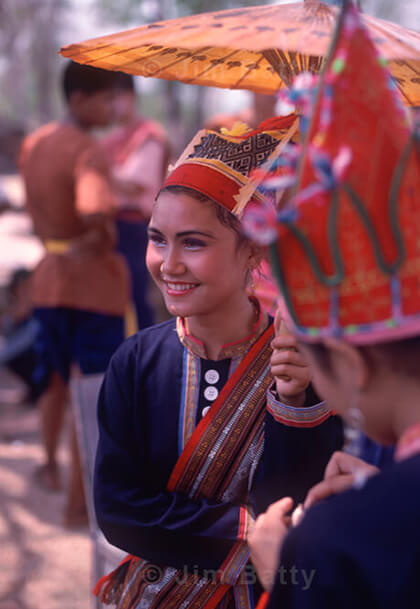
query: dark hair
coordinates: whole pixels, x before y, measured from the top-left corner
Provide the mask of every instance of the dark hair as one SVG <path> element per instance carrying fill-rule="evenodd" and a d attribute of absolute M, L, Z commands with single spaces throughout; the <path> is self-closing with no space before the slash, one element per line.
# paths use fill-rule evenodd
<path fill-rule="evenodd" d="M 122 72 L 115 72 L 115 88 L 119 90 L 127 91 L 135 93 L 135 87 L 133 75 Z"/>
<path fill-rule="evenodd" d="M 115 87 L 116 73 L 87 65 L 82 65 L 72 61 L 69 61 L 66 66 L 63 73 L 63 89 L 66 100 L 68 101 L 74 92 L 79 91 L 87 95 L 92 95 L 101 91 L 113 89 Z"/>
<path fill-rule="evenodd" d="M 381 343 L 374 345 L 366 345 L 357 347 L 363 355 L 370 366 L 374 367 L 377 363 L 382 362 L 390 371 L 410 377 L 419 377 L 420 347 L 420 336 L 413 336 L 415 337 Z M 327 372 L 331 370 L 330 352 L 326 346 L 322 343 L 305 343 L 305 347 L 311 351 L 321 365 Z"/>
<path fill-rule="evenodd" d="M 236 233 L 238 240 L 238 246 L 241 246 L 247 243 L 251 243 L 251 240 L 247 237 L 243 231 L 241 223 L 235 215 L 230 212 L 223 206 L 214 200 L 195 190 L 187 187 L 174 185 L 168 185 L 159 192 L 158 196 L 163 192 L 170 192 L 176 194 L 185 194 L 213 208 L 219 221 L 224 225 Z"/>

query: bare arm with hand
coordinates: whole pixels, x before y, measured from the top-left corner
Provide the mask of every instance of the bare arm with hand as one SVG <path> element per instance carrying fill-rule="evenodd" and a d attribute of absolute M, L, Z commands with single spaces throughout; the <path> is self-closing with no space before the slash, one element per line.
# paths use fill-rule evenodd
<path fill-rule="evenodd" d="M 291 523 L 291 518 L 286 514 L 293 508 L 293 501 L 290 497 L 286 497 L 270 505 L 266 512 L 260 515 L 257 519 L 252 530 L 247 539 L 251 554 L 251 558 L 257 573 L 259 579 L 265 590 L 271 591 L 275 581 L 280 550 Z"/>
<path fill-rule="evenodd" d="M 337 451 L 332 456 L 326 468 L 323 481 L 314 486 L 308 493 L 304 503 L 304 508 L 306 509 L 332 495 L 342 492 L 351 488 L 356 485 L 359 481 L 364 480 L 378 473 L 380 469 L 369 464 L 362 460 L 341 451 Z"/>
<path fill-rule="evenodd" d="M 296 338 L 288 331 L 278 310 L 274 323 L 275 335 L 271 344 L 273 351 L 271 359 L 271 372 L 275 378 L 277 394 L 280 401 L 290 406 L 299 407 L 305 404 L 306 390 L 310 382 L 311 378 L 309 369 L 303 357 L 299 351 Z"/>

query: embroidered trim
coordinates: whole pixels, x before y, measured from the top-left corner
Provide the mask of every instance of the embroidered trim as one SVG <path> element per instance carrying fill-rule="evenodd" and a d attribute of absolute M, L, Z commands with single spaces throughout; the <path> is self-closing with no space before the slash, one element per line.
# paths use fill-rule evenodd
<path fill-rule="evenodd" d="M 233 374 L 239 365 L 242 359 L 242 356 L 236 356 L 231 359 L 231 362 L 229 370 L 229 377 Z"/>
<path fill-rule="evenodd" d="M 178 446 L 179 454 L 181 454 L 186 444 L 192 436 L 196 426 L 196 419 L 199 400 L 201 365 L 200 358 L 187 348 L 184 349 L 181 401 L 180 407 L 179 428 L 179 439 Z"/>
<path fill-rule="evenodd" d="M 273 335 L 273 327 L 271 324 L 264 333 L 253 346 L 222 390 L 212 408 L 212 419 L 205 417 L 198 425 L 174 468 L 168 483 L 168 490 L 172 491 L 176 488 L 188 489 L 189 496 L 221 496 L 225 490 L 220 481 L 227 478 L 227 461 L 238 463 L 238 448 L 242 451 L 240 437 L 247 438 L 248 445 L 253 439 L 248 435 L 253 426 L 256 432 L 259 418 L 264 415 L 265 409 L 258 408 L 266 399 L 266 391 L 272 382 L 269 367 L 271 352 L 270 342 Z M 203 472 L 207 470 L 211 462 L 212 475 L 202 477 Z M 234 423 L 235 434 L 229 433 Z M 230 476 L 235 468 L 231 467 Z"/>
<path fill-rule="evenodd" d="M 257 340 L 268 326 L 268 318 L 256 298 L 251 299 L 257 308 L 258 312 L 258 316 L 250 335 L 241 340 L 223 345 L 219 354 L 217 360 L 229 359 L 237 357 L 242 357 L 248 352 L 250 348 Z M 208 359 L 204 344 L 198 339 L 189 333 L 188 325 L 186 319 L 178 317 L 176 321 L 176 327 L 179 339 L 183 346 L 198 356 L 204 359 Z"/>
<path fill-rule="evenodd" d="M 233 593 L 235 601 L 235 607 L 239 609 L 254 609 L 253 594 L 252 588 L 251 584 L 246 583 L 233 587 Z"/>
<path fill-rule="evenodd" d="M 225 560 L 217 572 L 217 579 L 222 584 L 235 585 L 238 581 L 247 562 L 250 555 L 250 551 L 247 545 L 244 541 L 238 541 L 233 547 Z"/>
<path fill-rule="evenodd" d="M 255 521 L 253 517 L 249 506 L 241 506 L 240 509 L 239 525 L 238 532 L 238 539 L 241 540 L 246 541 L 247 537 L 250 532 Z"/>
<path fill-rule="evenodd" d="M 299 427 L 314 427 L 319 425 L 332 415 L 333 411 L 323 402 L 310 407 L 293 407 L 282 403 L 277 400 L 272 390 L 267 392 L 267 409 L 277 422 L 282 423 L 288 426 Z"/>

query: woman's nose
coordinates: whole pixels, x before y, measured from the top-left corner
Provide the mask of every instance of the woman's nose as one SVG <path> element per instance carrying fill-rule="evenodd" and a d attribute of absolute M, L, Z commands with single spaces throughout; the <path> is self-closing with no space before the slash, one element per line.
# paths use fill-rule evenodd
<path fill-rule="evenodd" d="M 173 275 L 179 275 L 185 272 L 185 265 L 182 260 L 179 256 L 175 251 L 167 251 L 163 259 L 160 269 L 161 274 L 170 276 Z"/>

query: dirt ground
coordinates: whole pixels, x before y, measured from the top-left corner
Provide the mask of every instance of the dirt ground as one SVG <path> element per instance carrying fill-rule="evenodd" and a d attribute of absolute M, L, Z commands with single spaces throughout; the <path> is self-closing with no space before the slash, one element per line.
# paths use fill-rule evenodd
<path fill-rule="evenodd" d="M 20 390 L 14 379 L 0 369 L 0 609 L 91 609 L 91 547 L 87 527 L 67 531 L 62 525 L 64 502 L 64 494 L 44 491 L 38 486 L 33 477 L 36 466 L 42 463 L 42 450 L 39 433 L 38 414 L 35 408 L 24 404 L 17 404 Z M 64 480 L 68 469 L 68 428 L 60 445 L 59 457 Z"/>

